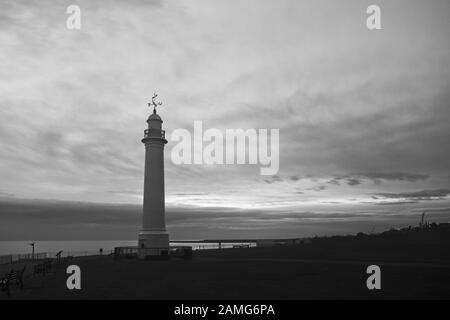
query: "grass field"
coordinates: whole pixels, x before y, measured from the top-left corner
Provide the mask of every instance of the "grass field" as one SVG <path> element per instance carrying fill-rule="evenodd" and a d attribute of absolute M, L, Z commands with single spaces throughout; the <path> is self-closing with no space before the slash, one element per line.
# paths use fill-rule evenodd
<path fill-rule="evenodd" d="M 21 293 L 17 288 L 12 291 L 12 298 L 27 299 L 299 299 L 450 299 L 450 236 L 446 233 L 432 234 L 383 236 L 319 238 L 310 244 L 288 246 L 195 251 L 192 261 L 177 260 L 163 261 L 144 261 L 129 259 L 118 260 L 105 256 L 83 257 L 73 261 L 81 268 L 82 290 L 67 290 L 65 266 L 56 267 L 47 276 L 27 274 L 25 288 Z M 381 266 L 381 290 L 369 291 L 366 286 L 366 267 L 372 264 Z"/>

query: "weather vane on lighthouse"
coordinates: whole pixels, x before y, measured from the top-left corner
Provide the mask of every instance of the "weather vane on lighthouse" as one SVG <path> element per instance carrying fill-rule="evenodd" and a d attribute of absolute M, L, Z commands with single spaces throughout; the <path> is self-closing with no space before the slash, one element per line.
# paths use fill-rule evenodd
<path fill-rule="evenodd" d="M 149 103 L 148 104 L 149 107 L 152 107 L 153 105 L 153 113 L 156 114 L 156 108 L 157 106 L 161 106 L 162 104 L 163 103 L 159 101 L 157 102 L 154 100 L 157 98 L 158 94 L 154 93 L 153 98 L 152 96 L 152 101 Z"/>

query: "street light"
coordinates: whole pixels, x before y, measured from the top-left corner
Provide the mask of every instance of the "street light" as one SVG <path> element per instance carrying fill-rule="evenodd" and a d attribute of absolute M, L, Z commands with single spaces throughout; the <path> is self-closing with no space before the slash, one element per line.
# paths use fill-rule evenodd
<path fill-rule="evenodd" d="M 32 260 L 34 260 L 34 256 L 35 246 L 35 242 L 29 243 L 30 246 L 32 246 Z"/>

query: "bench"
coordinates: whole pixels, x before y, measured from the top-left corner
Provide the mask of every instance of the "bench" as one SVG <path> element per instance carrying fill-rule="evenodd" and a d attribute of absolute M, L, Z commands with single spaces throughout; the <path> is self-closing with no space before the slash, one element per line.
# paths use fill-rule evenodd
<path fill-rule="evenodd" d="M 0 280 L 0 287 L 2 291 L 6 291 L 6 292 L 9 298 L 10 295 L 10 286 L 13 285 L 18 285 L 21 291 L 22 289 L 23 291 L 23 277 L 26 267 L 25 265 L 21 270 L 15 270 L 13 269 L 1 279 Z"/>

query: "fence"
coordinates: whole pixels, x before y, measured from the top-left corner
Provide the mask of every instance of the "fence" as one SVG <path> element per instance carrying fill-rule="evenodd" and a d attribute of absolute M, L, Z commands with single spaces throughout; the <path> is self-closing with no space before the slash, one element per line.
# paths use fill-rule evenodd
<path fill-rule="evenodd" d="M 42 260 L 48 258 L 57 258 L 57 252 L 45 252 L 41 253 L 35 253 L 33 258 L 33 254 L 20 254 L 0 255 L 0 265 L 5 264 L 20 262 L 34 260 Z M 75 257 L 99 255 L 101 253 L 97 250 L 91 250 L 87 251 L 73 251 L 61 252 L 60 257 L 66 257 L 71 256 Z M 105 255 L 115 252 L 112 250 L 107 251 L 103 251 L 104 256 Z"/>
<path fill-rule="evenodd" d="M 35 253 L 33 258 L 33 254 L 22 254 L 4 255 L 0 256 L 0 264 L 5 264 L 9 263 L 25 261 L 32 260 L 39 260 L 44 259 L 47 257 L 47 253 Z"/>
<path fill-rule="evenodd" d="M 256 243 L 245 242 L 225 242 L 227 241 L 219 242 L 214 241 L 208 242 L 196 242 L 186 243 L 182 241 L 173 241 L 170 245 L 170 252 L 181 246 L 188 246 L 192 248 L 192 250 L 199 250 L 218 249 L 233 248 L 245 246 L 251 247 L 256 246 Z M 29 254 L 20 254 L 0 255 L 0 264 L 7 264 L 16 262 L 33 260 L 33 256 L 30 252 Z M 60 255 L 61 258 L 71 256 L 75 257 L 99 255 L 101 254 L 99 250 L 85 250 L 83 251 L 63 251 Z M 120 247 L 120 251 L 116 253 L 119 255 L 124 255 L 135 256 L 138 254 L 137 247 Z M 57 258 L 57 252 L 34 253 L 34 260 L 39 260 L 47 258 Z M 115 250 L 103 250 L 102 254 L 104 255 L 113 254 Z"/>

